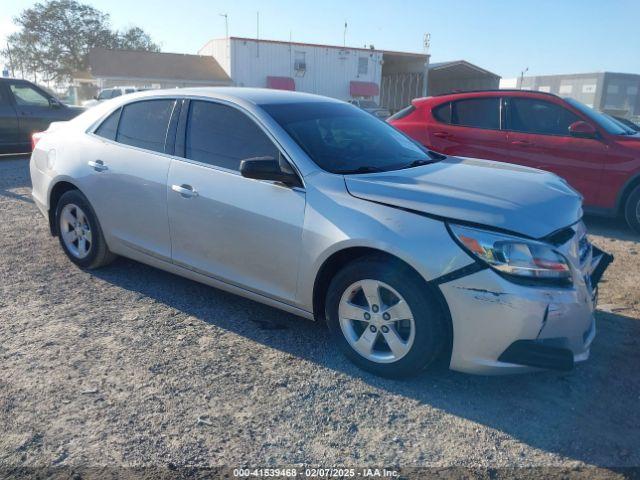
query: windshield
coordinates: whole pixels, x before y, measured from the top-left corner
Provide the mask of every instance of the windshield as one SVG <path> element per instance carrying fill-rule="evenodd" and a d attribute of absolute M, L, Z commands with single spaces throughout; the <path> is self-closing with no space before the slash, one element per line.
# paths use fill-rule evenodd
<path fill-rule="evenodd" d="M 628 136 L 629 135 L 633 135 L 637 133 L 637 130 L 636 130 L 630 126 L 631 125 L 626 124 L 624 119 L 620 119 L 607 114 L 605 114 L 607 117 L 614 121 L 618 124 L 624 129 L 626 130 Z"/>
<path fill-rule="evenodd" d="M 596 111 L 584 104 L 572 98 L 565 98 L 564 100 L 596 123 L 608 133 L 614 135 L 628 135 L 626 128 L 625 128 L 616 121 L 609 117 Z"/>
<path fill-rule="evenodd" d="M 113 90 L 104 90 L 100 92 L 97 98 L 99 100 L 103 100 L 110 99 L 112 95 Z"/>
<path fill-rule="evenodd" d="M 261 105 L 263 109 L 288 133 L 319 167 L 330 172 L 343 174 L 385 171 L 421 165 L 443 157 L 422 147 L 391 126 L 350 104 L 329 102 L 306 102 L 298 103 Z"/>

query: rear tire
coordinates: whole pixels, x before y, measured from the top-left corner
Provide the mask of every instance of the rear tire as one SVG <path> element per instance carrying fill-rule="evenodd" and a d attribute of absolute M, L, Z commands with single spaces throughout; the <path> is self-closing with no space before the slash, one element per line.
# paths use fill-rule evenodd
<path fill-rule="evenodd" d="M 640 234 L 640 184 L 630 193 L 625 204 L 625 211 L 624 209 L 625 218 L 628 224 L 636 233 Z"/>
<path fill-rule="evenodd" d="M 433 363 L 448 343 L 448 331 L 441 306 L 424 281 L 417 273 L 405 265 L 381 256 L 368 256 L 356 260 L 344 267 L 333 279 L 329 285 L 326 302 L 326 319 L 334 340 L 345 355 L 359 367 L 374 374 L 387 377 L 405 377 L 417 374 Z"/>
<path fill-rule="evenodd" d="M 93 269 L 104 266 L 112 262 L 116 257 L 108 248 L 95 212 L 84 195 L 79 190 L 72 190 L 63 194 L 59 200 L 56 207 L 55 221 L 56 229 L 62 249 L 71 261 L 82 268 Z"/>

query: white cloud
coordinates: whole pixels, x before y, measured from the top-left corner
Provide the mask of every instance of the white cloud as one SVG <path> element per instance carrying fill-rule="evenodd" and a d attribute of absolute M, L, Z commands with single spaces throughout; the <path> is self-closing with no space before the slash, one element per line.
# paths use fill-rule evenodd
<path fill-rule="evenodd" d="M 8 36 L 12 33 L 16 32 L 20 28 L 14 24 L 11 18 L 2 16 L 0 19 L 0 47 L 5 49 L 6 45 L 6 40 Z"/>

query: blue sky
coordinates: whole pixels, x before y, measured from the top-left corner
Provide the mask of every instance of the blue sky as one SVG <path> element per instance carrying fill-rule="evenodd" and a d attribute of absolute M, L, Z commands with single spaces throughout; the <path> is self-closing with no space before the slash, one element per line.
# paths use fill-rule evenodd
<path fill-rule="evenodd" d="M 344 21 L 348 21 L 347 44 L 351 46 L 373 45 L 377 48 L 421 52 L 423 33 L 430 32 L 432 61 L 465 59 L 507 78 L 517 76 L 527 66 L 530 74 L 570 73 L 608 70 L 640 74 L 640 0 L 475 0 L 400 0 L 396 1 L 356 0 L 234 0 L 85 0 L 90 4 L 110 14 L 113 26 L 119 28 L 136 24 L 147 30 L 166 52 L 195 53 L 210 38 L 224 37 L 224 19 L 218 14 L 228 13 L 230 35 L 255 37 L 256 33 L 256 11 L 260 12 L 260 38 L 287 40 L 291 34 L 294 41 L 334 44 L 342 44 Z M 23 9 L 33 5 L 33 0 L 1 0 L 3 5 L 0 11 L 0 42 L 11 29 L 11 19 Z"/>

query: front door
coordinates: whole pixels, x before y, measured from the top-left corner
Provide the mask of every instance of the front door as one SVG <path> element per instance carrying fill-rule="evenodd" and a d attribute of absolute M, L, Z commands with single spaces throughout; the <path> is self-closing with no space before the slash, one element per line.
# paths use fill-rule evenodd
<path fill-rule="evenodd" d="M 20 127 L 20 142 L 24 145 L 30 145 L 32 133 L 46 130 L 52 121 L 60 120 L 59 109 L 62 108 L 58 103 L 51 102 L 49 97 L 45 93 L 28 82 L 17 80 L 8 81 L 8 87 L 13 99 Z"/>
<path fill-rule="evenodd" d="M 21 143 L 18 120 L 15 108 L 10 98 L 9 93 L 4 84 L 0 82 L 0 154 L 28 151 L 29 143 L 25 144 Z"/>
<path fill-rule="evenodd" d="M 569 126 L 573 123 L 584 119 L 560 105 L 542 99 L 512 97 L 507 100 L 507 114 L 506 118 L 507 138 L 512 162 L 552 172 L 563 178 L 574 188 L 583 195 L 585 205 L 598 205 L 600 196 L 602 175 L 605 159 L 609 154 L 609 148 L 602 140 L 572 137 L 569 133 Z"/>
<path fill-rule="evenodd" d="M 167 213 L 167 202 L 166 183 L 171 157 L 165 153 L 165 144 L 169 122 L 176 102 L 172 99 L 140 101 L 128 104 L 111 115 L 94 132 L 94 147 L 90 150 L 93 156 L 86 158 L 86 176 L 82 177 L 83 189 L 95 210 L 110 248 L 118 253 L 124 246 L 170 262 L 170 243 Z"/>
<path fill-rule="evenodd" d="M 174 159 L 171 164 L 168 181 L 168 207 L 172 247 L 172 256 L 174 263 L 212 277 L 291 304 L 295 301 L 301 236 L 305 207 L 305 192 L 301 189 L 288 187 L 272 182 L 255 180 L 242 177 L 239 172 L 240 161 L 247 158 L 270 156 L 276 158 L 281 154 L 272 141 L 258 125 L 243 112 L 231 106 L 207 101 L 190 101 L 187 124 L 184 134 L 184 160 Z"/>

